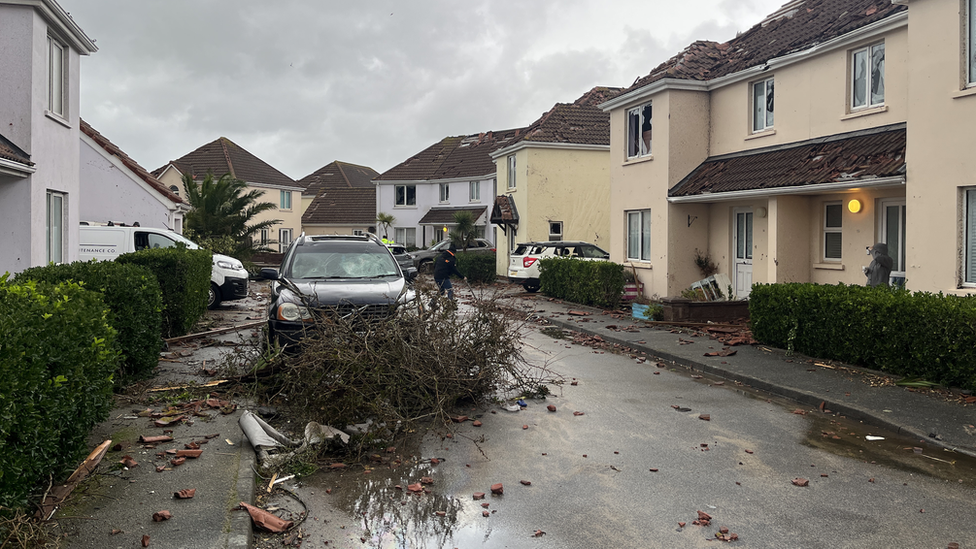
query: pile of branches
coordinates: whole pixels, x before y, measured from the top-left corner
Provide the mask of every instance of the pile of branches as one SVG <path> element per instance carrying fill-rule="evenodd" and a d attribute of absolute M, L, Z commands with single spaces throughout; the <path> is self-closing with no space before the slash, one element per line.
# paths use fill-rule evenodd
<path fill-rule="evenodd" d="M 21 549 L 44 547 L 54 549 L 60 546 L 61 538 L 40 522 L 20 510 L 16 510 L 0 507 L 0 548 Z"/>
<path fill-rule="evenodd" d="M 459 403 L 471 404 L 489 401 L 500 396 L 535 391 L 544 384 L 553 381 L 544 366 L 531 366 L 523 359 L 521 335 L 525 328 L 523 320 L 504 314 L 498 304 L 501 297 L 497 290 L 486 289 L 470 298 L 467 292 L 459 307 L 436 295 L 431 287 L 418 282 L 417 301 L 386 320 L 367 319 L 352 315 L 346 318 L 323 315 L 311 326 L 297 353 L 279 355 L 274 370 L 272 404 L 287 409 L 292 417 L 342 428 L 347 425 L 367 422 L 375 426 L 409 428 L 421 419 L 447 419 Z"/>

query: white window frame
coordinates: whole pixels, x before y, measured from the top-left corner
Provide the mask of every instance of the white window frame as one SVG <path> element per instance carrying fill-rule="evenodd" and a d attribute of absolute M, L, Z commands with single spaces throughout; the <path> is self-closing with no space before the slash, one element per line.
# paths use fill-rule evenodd
<path fill-rule="evenodd" d="M 293 229 L 289 228 L 280 228 L 279 231 L 279 252 L 285 252 L 292 241 Z"/>
<path fill-rule="evenodd" d="M 651 220 L 651 209 L 643 209 L 641 210 L 635 210 L 625 211 L 626 235 L 626 252 L 627 260 L 632 261 L 641 261 L 648 262 L 651 258 L 650 254 Z"/>
<path fill-rule="evenodd" d="M 416 207 L 416 185 L 394 185 L 394 207 Z M 411 188 L 413 196 L 411 202 L 410 192 Z"/>
<path fill-rule="evenodd" d="M 439 183 L 439 203 L 450 203 L 450 184 L 446 183 Z"/>
<path fill-rule="evenodd" d="M 964 222 L 964 247 L 962 273 L 962 286 L 969 287 L 976 287 L 976 187 L 965 188 L 963 195 L 965 224 Z"/>
<path fill-rule="evenodd" d="M 967 54 L 966 66 L 967 76 L 967 87 L 971 87 L 976 86 L 976 0 L 968 0 L 966 7 L 967 14 L 964 24 L 966 29 L 965 34 L 967 44 L 965 50 Z"/>
<path fill-rule="evenodd" d="M 284 210 L 292 210 L 292 192 L 290 191 L 280 190 L 280 205 L 279 209 Z"/>
<path fill-rule="evenodd" d="M 480 202 L 480 181 L 470 181 L 469 184 L 469 202 Z"/>
<path fill-rule="evenodd" d="M 548 240 L 553 241 L 561 241 L 563 238 L 563 221 L 554 221 L 550 220 L 548 223 L 549 227 L 549 236 Z"/>
<path fill-rule="evenodd" d="M 405 246 L 417 246 L 416 233 L 416 227 L 401 227 L 399 228 L 394 228 L 394 241 L 399 244 Z"/>
<path fill-rule="evenodd" d="M 843 201 L 824 202 L 823 214 L 822 235 L 822 256 L 824 262 L 840 262 L 843 258 Z M 830 235 L 836 235 L 840 240 L 838 255 L 835 257 L 828 257 L 828 251 L 829 247 L 827 240 Z M 829 225 L 828 208 L 836 208 L 839 212 L 838 225 Z"/>
<path fill-rule="evenodd" d="M 66 193 L 48 190 L 46 194 L 46 262 L 59 264 L 64 262 L 65 254 L 65 244 L 67 240 L 65 217 L 65 211 Z"/>
<path fill-rule="evenodd" d="M 890 277 L 904 277 L 907 265 L 907 248 L 905 242 L 907 227 L 906 221 L 907 213 L 907 202 L 905 198 L 880 199 L 877 208 L 877 225 L 880 237 L 876 240 L 885 243 L 888 247 L 888 255 L 895 261 Z M 890 242 L 890 235 L 889 220 L 887 216 L 890 207 L 897 208 L 898 215 L 896 222 L 899 226 L 895 228 L 898 242 L 894 243 Z"/>
<path fill-rule="evenodd" d="M 851 51 L 850 58 L 850 91 L 849 102 L 851 111 L 881 107 L 885 104 L 884 91 L 885 81 L 884 70 L 885 42 L 881 41 Z M 880 65 L 879 74 L 876 75 L 873 69 L 875 65 L 874 59 L 880 55 Z M 857 94 L 859 81 L 863 83 L 863 97 L 858 101 Z M 879 79 L 881 92 L 877 98 L 872 90 Z M 865 71 L 862 76 L 858 76 L 859 64 L 859 56 L 863 62 Z"/>
<path fill-rule="evenodd" d="M 652 102 L 627 110 L 626 156 L 628 160 L 650 156 L 651 152 L 653 129 L 652 123 L 653 119 Z"/>
<path fill-rule="evenodd" d="M 516 155 L 513 154 L 508 156 L 508 168 L 507 173 L 508 177 L 507 186 L 510 191 L 516 189 L 517 182 L 516 173 L 517 164 L 516 161 Z"/>
<path fill-rule="evenodd" d="M 52 36 L 48 36 L 48 112 L 66 119 L 66 77 L 67 57 L 69 52 L 68 48 Z"/>
<path fill-rule="evenodd" d="M 762 80 L 753 82 L 750 85 L 751 115 L 751 125 L 753 133 L 757 133 L 772 130 L 774 126 L 774 113 L 775 105 L 774 82 L 774 77 L 769 77 Z M 762 94 L 761 99 L 758 94 L 761 88 Z"/>
<path fill-rule="evenodd" d="M 270 234 L 269 229 L 265 228 L 260 230 L 260 245 L 265 247 L 268 243 L 270 238 Z"/>

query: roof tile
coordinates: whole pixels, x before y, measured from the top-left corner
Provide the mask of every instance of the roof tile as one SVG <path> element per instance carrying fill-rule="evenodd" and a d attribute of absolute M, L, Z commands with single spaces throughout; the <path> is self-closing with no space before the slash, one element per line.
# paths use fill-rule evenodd
<path fill-rule="evenodd" d="M 218 177 L 228 174 L 249 184 L 262 184 L 298 188 L 302 187 L 292 179 L 225 137 L 220 138 L 201 147 L 169 163 L 174 165 L 184 174 L 188 173 L 195 179 L 211 172 Z M 158 177 L 166 167 L 164 166 L 152 172 Z"/>

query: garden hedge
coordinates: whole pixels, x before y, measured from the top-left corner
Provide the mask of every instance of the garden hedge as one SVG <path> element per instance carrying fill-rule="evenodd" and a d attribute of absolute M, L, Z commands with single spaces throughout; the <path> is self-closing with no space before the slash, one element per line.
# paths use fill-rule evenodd
<path fill-rule="evenodd" d="M 962 297 L 881 287 L 870 288 L 861 286 L 796 284 L 755 284 L 749 302 L 753 336 L 763 343 L 821 358 L 856 364 L 894 374 L 976 391 L 976 297 Z"/>
<path fill-rule="evenodd" d="M 174 337 L 186 334 L 206 311 L 212 271 L 212 252 L 203 249 L 167 248 L 155 248 L 120 255 L 115 261 L 125 264 L 135 264 L 147 267 L 156 275 L 163 296 L 162 325 L 162 337 Z"/>
<path fill-rule="evenodd" d="M 609 261 L 590 261 L 572 258 L 547 258 L 540 261 L 540 290 L 548 296 L 581 304 L 613 309 L 619 308 L 624 286 L 623 266 Z"/>
<path fill-rule="evenodd" d="M 18 274 L 16 280 L 31 279 L 55 284 L 59 282 L 76 281 L 83 283 L 85 288 L 100 292 L 110 310 L 109 321 L 117 333 L 116 343 L 121 352 L 122 362 L 116 381 L 117 386 L 122 386 L 132 378 L 137 379 L 148 377 L 158 364 L 159 352 L 162 346 L 162 296 L 156 276 L 146 267 L 134 264 L 125 264 L 112 261 L 92 261 L 30 268 Z"/>
<path fill-rule="evenodd" d="M 112 405 L 112 377 L 118 366 L 119 355 L 114 343 L 116 333 L 108 321 L 109 310 L 99 293 L 85 289 L 78 283 L 52 284 L 30 280 L 11 284 L 4 275 L 0 280 L 0 430 L 0 508 L 25 508 L 31 498 L 53 476 L 55 480 L 64 478 L 86 454 L 86 441 L 92 427 L 107 418 Z"/>
<path fill-rule="evenodd" d="M 457 267 L 460 272 L 472 282 L 479 282 L 490 283 L 496 280 L 496 253 L 470 253 L 462 251 L 458 251 L 457 256 Z"/>

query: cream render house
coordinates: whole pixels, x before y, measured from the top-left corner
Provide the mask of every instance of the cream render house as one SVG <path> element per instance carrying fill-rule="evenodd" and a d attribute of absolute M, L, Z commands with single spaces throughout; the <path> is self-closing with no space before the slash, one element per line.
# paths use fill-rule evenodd
<path fill-rule="evenodd" d="M 733 283 L 735 296 L 747 297 L 753 283 L 802 282 L 864 284 L 863 267 L 871 262 L 865 248 L 884 241 L 895 263 L 891 279 L 915 290 L 966 294 L 976 283 L 976 169 L 971 128 L 976 120 L 973 0 L 911 0 L 895 4 L 885 0 L 800 0 L 789 3 L 728 43 L 696 42 L 600 107 L 611 114 L 611 259 L 636 268 L 648 295 L 675 296 L 701 277 L 694 261 L 696 250 L 708 254 Z"/>
<path fill-rule="evenodd" d="M 597 106 L 619 92 L 620 88 L 595 87 L 571 104 L 557 104 L 509 143 L 490 154 L 496 165 L 498 189 L 490 221 L 496 226 L 496 272 L 501 276 L 507 275 L 510 255 L 518 243 L 532 241 L 567 240 L 587 241 L 603 248 L 610 247 L 610 178 L 609 174 L 610 136 L 609 116 Z"/>

